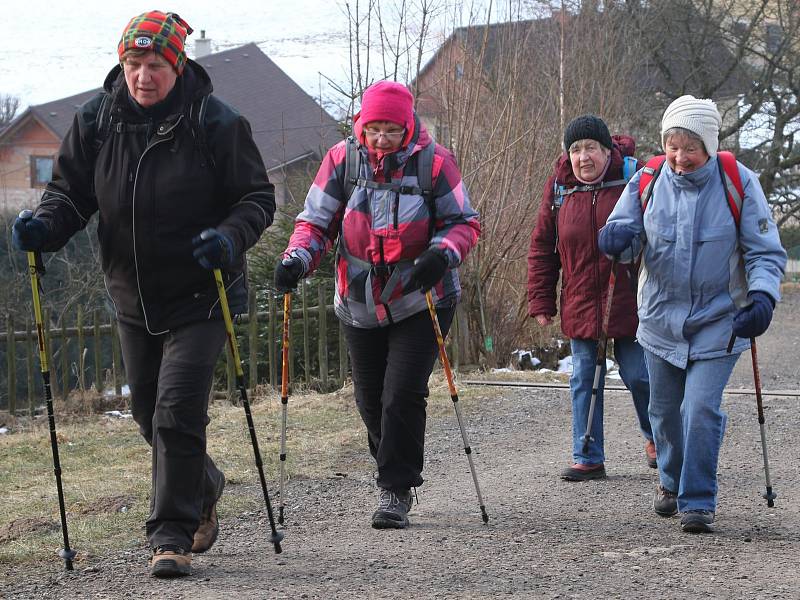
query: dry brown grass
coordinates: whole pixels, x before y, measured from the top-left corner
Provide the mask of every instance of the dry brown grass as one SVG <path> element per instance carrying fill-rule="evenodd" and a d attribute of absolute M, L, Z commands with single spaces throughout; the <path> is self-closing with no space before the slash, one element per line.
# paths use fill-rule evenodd
<path fill-rule="evenodd" d="M 77 564 L 89 556 L 144 543 L 143 525 L 148 512 L 150 452 L 131 419 L 112 419 L 104 416 L 68 413 L 63 404 L 57 401 L 57 426 L 71 545 L 78 549 Z M 0 437 L 0 533 L 0 563 L 19 564 L 51 558 L 62 545 L 48 428 L 44 417 L 33 421 L 18 418 L 12 425 L 14 433 Z M 287 477 L 323 478 L 332 476 L 344 463 L 348 468 L 367 471 L 372 468 L 366 448 L 365 432 L 352 399 L 352 386 L 329 394 L 310 393 L 290 395 L 288 408 Z M 261 494 L 235 493 L 237 483 L 258 487 L 258 476 L 242 407 L 216 400 L 210 407 L 211 421 L 207 429 L 209 451 L 226 475 L 230 485 L 219 511 L 222 516 L 261 509 Z M 277 493 L 281 406 L 279 394 L 268 388 L 258 390 L 250 402 L 271 495 Z M 430 416 L 448 415 L 452 408 L 447 384 L 440 370 L 431 377 Z M 474 391 L 461 386 L 458 397 L 468 402 Z"/>

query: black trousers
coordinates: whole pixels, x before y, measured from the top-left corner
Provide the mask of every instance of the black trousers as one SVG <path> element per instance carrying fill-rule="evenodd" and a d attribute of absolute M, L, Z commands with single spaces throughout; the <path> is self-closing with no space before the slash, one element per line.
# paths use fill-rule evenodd
<path fill-rule="evenodd" d="M 206 452 L 206 427 L 209 421 L 207 412 L 214 367 L 226 337 L 223 320 L 195 322 L 160 335 L 151 335 L 143 328 L 119 323 L 120 339 L 128 382 L 131 392 L 132 415 L 142 435 L 152 448 L 152 480 L 150 515 L 146 523 L 147 538 L 152 548 L 169 543 L 190 550 L 204 506 L 215 501 L 215 491 L 222 475 Z"/>
<path fill-rule="evenodd" d="M 351 362 L 356 404 L 368 432 L 369 449 L 378 466 L 378 487 L 396 491 L 406 490 L 422 484 L 427 397 L 429 393 L 427 383 L 438 353 L 438 346 L 429 314 L 427 310 L 385 327 L 365 329 L 344 325 Z M 448 331 L 455 311 L 455 306 L 436 309 L 443 335 Z"/>

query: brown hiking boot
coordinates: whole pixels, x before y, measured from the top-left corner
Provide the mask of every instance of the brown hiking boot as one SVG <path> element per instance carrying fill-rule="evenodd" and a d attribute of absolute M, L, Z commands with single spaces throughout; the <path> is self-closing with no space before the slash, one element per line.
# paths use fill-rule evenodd
<path fill-rule="evenodd" d="M 223 492 L 225 484 L 225 478 L 222 474 L 216 491 L 214 503 L 203 511 L 199 525 L 194 535 L 191 551 L 194 553 L 201 553 L 205 552 L 211 548 L 217 539 L 219 532 L 219 523 L 216 509 L 216 505 L 220 498 Z"/>
<path fill-rule="evenodd" d="M 591 465 L 576 463 L 569 467 L 563 470 L 560 475 L 561 479 L 568 481 L 584 481 L 596 479 L 602 479 L 606 478 L 606 474 L 603 463 Z"/>
<path fill-rule="evenodd" d="M 678 513 L 677 502 L 677 494 L 667 489 L 660 484 L 658 484 L 653 499 L 653 507 L 655 512 L 659 515 L 665 517 L 670 517 Z"/>
<path fill-rule="evenodd" d="M 657 468 L 657 457 L 655 443 L 651 440 L 647 440 L 645 446 L 645 450 L 647 462 L 648 466 L 653 469 Z"/>
<path fill-rule="evenodd" d="M 150 564 L 150 572 L 151 576 L 161 578 L 167 578 L 187 576 L 191 574 L 191 553 L 176 545 L 162 545 L 155 549 Z"/>

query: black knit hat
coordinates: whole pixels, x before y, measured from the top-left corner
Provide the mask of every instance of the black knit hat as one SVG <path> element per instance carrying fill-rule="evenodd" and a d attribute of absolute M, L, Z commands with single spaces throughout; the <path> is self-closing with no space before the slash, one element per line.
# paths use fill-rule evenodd
<path fill-rule="evenodd" d="M 566 126 L 564 134 L 564 149 L 568 152 L 571 145 L 576 141 L 583 139 L 591 139 L 597 141 L 608 149 L 612 149 L 612 139 L 607 126 L 603 120 L 596 116 L 587 114 L 575 118 Z"/>

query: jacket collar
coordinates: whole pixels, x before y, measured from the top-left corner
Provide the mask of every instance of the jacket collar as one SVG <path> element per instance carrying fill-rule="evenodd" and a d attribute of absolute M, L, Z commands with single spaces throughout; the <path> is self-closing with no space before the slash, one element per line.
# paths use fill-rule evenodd
<path fill-rule="evenodd" d="M 683 175 L 679 175 L 674 172 L 671 167 L 667 164 L 667 168 L 670 180 L 674 182 L 677 186 L 684 187 L 692 187 L 701 188 L 706 185 L 717 170 L 717 162 L 716 158 L 710 158 L 702 167 L 690 173 Z"/>

